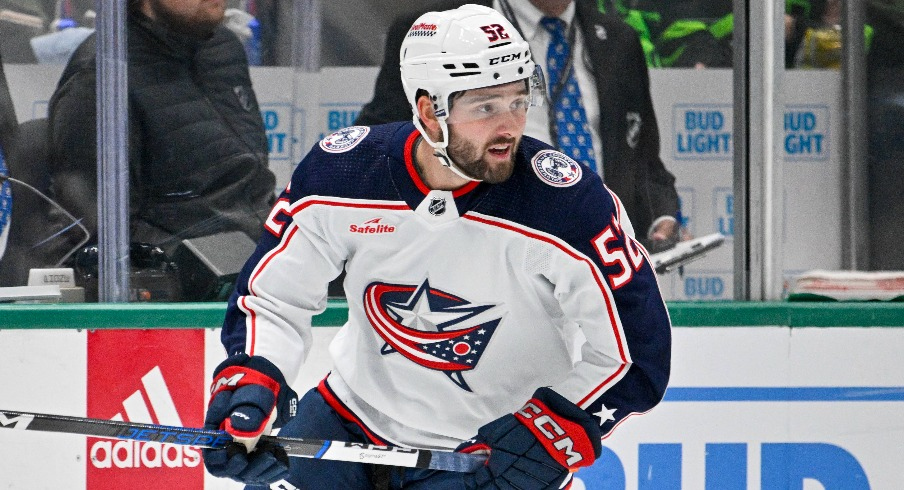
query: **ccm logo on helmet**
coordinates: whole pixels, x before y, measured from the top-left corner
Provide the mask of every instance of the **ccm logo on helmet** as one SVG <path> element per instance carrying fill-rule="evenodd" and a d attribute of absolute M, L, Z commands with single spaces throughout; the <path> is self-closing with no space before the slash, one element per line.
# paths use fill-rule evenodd
<path fill-rule="evenodd" d="M 519 53 L 509 54 L 504 56 L 492 58 L 489 61 L 489 65 L 495 65 L 500 63 L 504 63 L 522 58 L 522 54 L 520 51 Z"/>
<path fill-rule="evenodd" d="M 574 442 L 571 438 L 566 436 L 566 433 L 553 418 L 548 415 L 543 414 L 543 411 L 532 402 L 528 402 L 524 407 L 517 412 L 519 415 L 532 422 L 535 427 L 548 439 L 553 442 L 553 447 L 560 451 L 567 458 L 566 462 L 569 467 L 573 467 L 577 463 L 583 460 L 583 456 L 574 450 Z"/>

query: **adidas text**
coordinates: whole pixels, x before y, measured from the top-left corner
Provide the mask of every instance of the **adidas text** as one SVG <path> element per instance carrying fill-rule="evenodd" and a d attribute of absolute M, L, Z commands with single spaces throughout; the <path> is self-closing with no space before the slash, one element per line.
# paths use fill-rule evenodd
<path fill-rule="evenodd" d="M 185 446 L 164 445 L 156 442 L 118 441 L 101 440 L 96 442 L 91 446 L 90 459 L 93 466 L 100 469 L 115 468 L 160 468 L 197 467 L 201 461 L 201 454 L 196 448 Z"/>

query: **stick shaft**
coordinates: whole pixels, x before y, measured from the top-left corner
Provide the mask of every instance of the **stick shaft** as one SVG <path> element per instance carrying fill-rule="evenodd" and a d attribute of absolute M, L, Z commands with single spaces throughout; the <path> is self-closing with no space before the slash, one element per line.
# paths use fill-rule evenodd
<path fill-rule="evenodd" d="M 192 446 L 203 448 L 224 448 L 234 440 L 224 431 L 161 425 L 5 410 L 0 409 L 0 428 L 76 434 L 99 437 Z M 274 436 L 262 436 L 261 440 L 281 445 L 289 456 L 389 465 L 414 468 L 425 468 L 461 472 L 473 472 L 483 464 L 484 458 L 476 455 L 462 453 L 372 445 L 339 441 L 294 438 Z"/>

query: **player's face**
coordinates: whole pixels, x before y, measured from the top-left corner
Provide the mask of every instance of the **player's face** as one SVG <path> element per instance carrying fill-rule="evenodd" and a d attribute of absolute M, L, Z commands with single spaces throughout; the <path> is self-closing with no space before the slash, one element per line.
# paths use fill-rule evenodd
<path fill-rule="evenodd" d="M 454 101 L 448 121 L 450 135 L 448 151 L 450 157 L 466 175 L 490 183 L 504 182 L 511 176 L 514 166 L 515 154 L 526 124 L 526 116 L 529 100 L 526 84 L 522 80 L 508 84 L 467 91 Z"/>
<path fill-rule="evenodd" d="M 209 35 L 217 25 L 223 21 L 226 5 L 225 0 L 147 0 L 146 6 L 152 13 L 151 17 L 156 18 L 163 21 L 173 29 L 181 33 L 203 37 Z"/>

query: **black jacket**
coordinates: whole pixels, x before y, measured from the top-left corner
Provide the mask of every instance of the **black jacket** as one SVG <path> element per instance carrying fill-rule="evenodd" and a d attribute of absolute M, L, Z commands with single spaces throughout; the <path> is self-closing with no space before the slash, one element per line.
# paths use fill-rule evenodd
<path fill-rule="evenodd" d="M 659 135 L 649 88 L 649 77 L 641 46 L 635 32 L 617 17 L 600 13 L 594 0 L 577 0 L 576 13 L 586 47 L 589 65 L 595 77 L 601 117 L 600 134 L 602 138 L 605 182 L 623 201 L 638 237 L 645 240 L 647 231 L 655 219 L 661 216 L 675 216 L 678 210 L 678 198 L 672 174 L 668 172 L 659 156 Z M 374 99 L 363 107 L 355 124 L 369 125 L 412 119 L 412 110 L 405 97 L 400 78 L 399 53 L 405 34 L 420 14 L 429 10 L 440 11 L 456 8 L 466 3 L 475 3 L 492 7 L 492 0 L 469 1 L 454 0 L 431 5 L 428 9 L 402 16 L 394 21 L 388 32 L 383 64 L 377 78 Z"/>
<path fill-rule="evenodd" d="M 128 14 L 128 65 L 130 224 L 132 241 L 154 244 L 171 253 L 182 238 L 203 236 L 225 231 L 240 231 L 257 240 L 274 198 L 275 178 L 267 166 L 268 145 L 259 108 L 251 83 L 246 57 L 239 39 L 223 26 L 203 41 L 179 35 L 137 13 Z M 53 193 L 57 200 L 96 234 L 96 180 L 95 39 L 93 34 L 77 49 L 63 73 L 49 106 Z"/>

